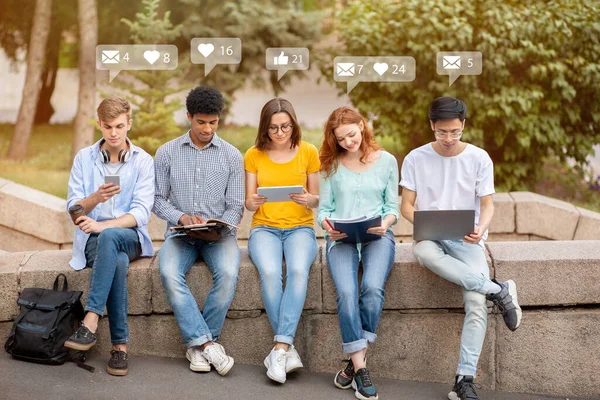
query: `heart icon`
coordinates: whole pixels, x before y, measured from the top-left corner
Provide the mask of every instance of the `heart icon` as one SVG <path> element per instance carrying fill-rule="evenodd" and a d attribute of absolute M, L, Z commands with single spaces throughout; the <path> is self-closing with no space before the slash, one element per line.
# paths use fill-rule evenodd
<path fill-rule="evenodd" d="M 153 64 L 157 61 L 160 56 L 160 55 L 159 51 L 155 50 L 151 51 L 148 50 L 143 53 L 143 57 L 152 65 Z"/>
<path fill-rule="evenodd" d="M 381 76 L 387 71 L 389 67 L 387 63 L 376 63 L 373 65 L 373 69 Z"/>
<path fill-rule="evenodd" d="M 210 43 L 209 44 L 205 44 L 203 43 L 198 46 L 198 50 L 204 57 L 208 57 L 214 50 L 214 45 Z"/>

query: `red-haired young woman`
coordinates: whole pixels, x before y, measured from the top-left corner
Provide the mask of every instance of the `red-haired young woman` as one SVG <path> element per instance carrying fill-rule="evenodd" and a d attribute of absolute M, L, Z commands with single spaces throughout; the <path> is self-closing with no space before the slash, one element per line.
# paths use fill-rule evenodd
<path fill-rule="evenodd" d="M 320 152 L 321 171 L 320 198 L 318 221 L 326 232 L 326 255 L 327 263 L 337 291 L 338 315 L 343 342 L 342 351 L 351 356 L 345 368 L 336 374 L 334 384 L 341 389 L 354 388 L 356 397 L 360 399 L 377 399 L 378 395 L 366 367 L 367 344 L 376 340 L 376 330 L 384 303 L 384 286 L 394 260 L 395 252 L 394 236 L 390 227 L 399 219 L 398 196 L 398 168 L 396 160 L 391 154 L 379 148 L 365 119 L 356 111 L 346 106 L 333 111 L 326 124 L 323 143 Z M 329 226 L 328 219 L 382 216 L 382 226 L 370 228 L 367 232 L 380 236 L 377 240 L 356 244 L 337 242 L 347 236 Z M 360 260 L 363 265 L 363 276 L 359 295 L 358 270 Z"/>

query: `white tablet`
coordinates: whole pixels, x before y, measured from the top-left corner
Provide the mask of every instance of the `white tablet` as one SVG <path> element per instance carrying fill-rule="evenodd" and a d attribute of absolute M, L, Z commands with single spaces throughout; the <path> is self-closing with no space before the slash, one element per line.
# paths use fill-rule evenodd
<path fill-rule="evenodd" d="M 287 186 L 265 187 L 258 187 L 258 194 L 267 198 L 267 202 L 281 202 L 292 201 L 289 197 L 290 194 L 303 194 L 303 186 L 299 185 L 294 186 Z"/>

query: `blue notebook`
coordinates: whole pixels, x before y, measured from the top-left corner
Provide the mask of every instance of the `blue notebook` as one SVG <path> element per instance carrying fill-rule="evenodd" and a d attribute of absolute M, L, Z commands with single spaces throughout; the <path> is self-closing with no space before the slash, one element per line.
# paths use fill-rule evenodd
<path fill-rule="evenodd" d="M 382 236 L 367 233 L 367 230 L 372 227 L 381 226 L 382 221 L 381 216 L 368 217 L 363 216 L 358 218 L 346 219 L 328 219 L 332 224 L 335 230 L 345 233 L 349 237 L 339 240 L 339 242 L 348 243 L 362 243 L 374 240 L 380 239 Z"/>

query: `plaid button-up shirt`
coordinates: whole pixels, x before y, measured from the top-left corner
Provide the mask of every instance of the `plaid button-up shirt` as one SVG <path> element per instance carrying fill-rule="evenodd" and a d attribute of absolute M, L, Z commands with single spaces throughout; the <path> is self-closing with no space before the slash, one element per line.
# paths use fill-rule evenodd
<path fill-rule="evenodd" d="M 155 199 L 153 211 L 158 217 L 167 221 L 168 225 L 165 237 L 173 233 L 169 228 L 177 224 L 182 215 L 200 215 L 205 219 L 216 218 L 238 226 L 243 215 L 244 203 L 244 176 L 243 158 L 239 150 L 214 134 L 212 141 L 201 149 L 192 142 L 189 131 L 182 136 L 164 144 L 157 151 L 155 159 Z M 236 229 L 230 229 L 236 234 Z"/>

